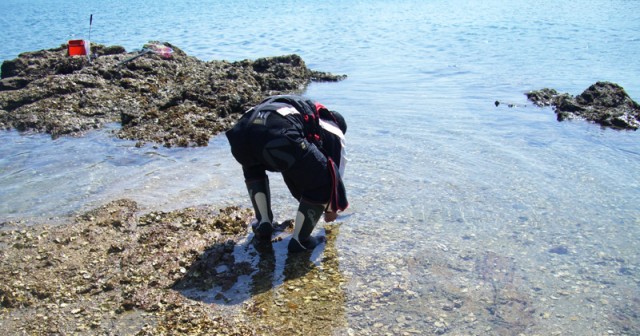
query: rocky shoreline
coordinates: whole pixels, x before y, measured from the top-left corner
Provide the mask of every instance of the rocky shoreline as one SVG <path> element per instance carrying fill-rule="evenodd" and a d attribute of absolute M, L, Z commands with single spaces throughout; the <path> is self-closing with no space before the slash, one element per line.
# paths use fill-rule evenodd
<path fill-rule="evenodd" d="M 52 227 L 40 225 L 1 231 L 0 236 L 1 253 L 0 272 L 0 322 L 4 332 L 32 334 L 67 334 L 72 332 L 106 334 L 159 334 L 171 327 L 183 327 L 173 318 L 183 313 L 191 316 L 189 324 L 197 323 L 199 327 L 220 328 L 242 331 L 241 326 L 231 326 L 215 318 L 209 318 L 203 311 L 203 307 L 188 302 L 185 298 L 170 290 L 173 282 L 184 276 L 184 268 L 189 266 L 202 251 L 209 246 L 217 251 L 216 261 L 229 260 L 229 248 L 233 243 L 232 236 L 245 233 L 247 213 L 235 208 L 219 209 L 187 209 L 170 213 L 155 212 L 137 216 L 137 203 L 129 200 L 119 200 L 76 217 L 71 223 Z"/>
<path fill-rule="evenodd" d="M 52 335 L 78 334 L 87 335 L 187 335 L 201 334 L 238 335 L 293 333 L 316 330 L 331 330 L 342 326 L 336 318 L 344 310 L 344 295 L 340 287 L 344 282 L 338 270 L 334 233 L 327 229 L 328 240 L 321 267 L 316 267 L 306 254 L 287 258 L 285 298 L 275 298 L 269 291 L 273 286 L 267 274 L 273 271 L 273 251 L 270 259 L 253 251 L 253 257 L 261 260 L 256 266 L 247 261 L 235 260 L 234 253 L 239 241 L 248 234 L 248 223 L 252 215 L 249 210 L 232 207 L 221 209 L 210 206 L 191 207 L 170 212 L 139 213 L 138 205 L 133 200 L 121 199 L 80 215 L 61 225 L 32 225 L 20 227 L 20 223 L 4 223 L 8 227 L 0 232 L 0 329 L 9 334 Z M 182 290 L 211 291 L 216 288 L 229 289 L 242 277 L 250 275 L 256 279 L 248 294 L 252 298 L 239 306 L 244 318 L 223 313 L 219 305 L 185 295 Z"/>
<path fill-rule="evenodd" d="M 0 85 L 0 129 L 16 129 L 22 132 L 47 132 L 55 138 L 64 135 L 79 135 L 86 131 L 100 128 L 109 123 L 118 122 L 123 126 L 117 133 L 119 138 L 137 140 L 139 145 L 150 142 L 172 147 L 206 146 L 211 137 L 225 130 L 247 109 L 269 95 L 301 92 L 310 81 L 339 81 L 347 76 L 310 70 L 299 55 L 289 55 L 234 62 L 222 61 L 203 61 L 191 56 L 172 44 L 151 41 L 141 51 L 129 52 L 118 46 L 93 45 L 91 49 L 92 59 L 82 56 L 67 56 L 67 45 L 53 49 L 22 53 L 16 59 L 3 61 Z"/>

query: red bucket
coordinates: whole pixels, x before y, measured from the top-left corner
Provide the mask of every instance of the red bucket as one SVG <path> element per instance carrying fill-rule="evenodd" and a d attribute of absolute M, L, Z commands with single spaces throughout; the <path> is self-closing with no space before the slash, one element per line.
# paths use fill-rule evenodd
<path fill-rule="evenodd" d="M 68 52 L 69 56 L 83 55 L 87 54 L 85 46 L 85 41 L 83 40 L 69 40 L 68 43 Z"/>

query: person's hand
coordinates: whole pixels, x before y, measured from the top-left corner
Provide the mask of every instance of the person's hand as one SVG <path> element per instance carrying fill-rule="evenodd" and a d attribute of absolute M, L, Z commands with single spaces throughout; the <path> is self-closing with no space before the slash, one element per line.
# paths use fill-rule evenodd
<path fill-rule="evenodd" d="M 336 219 L 338 215 L 337 212 L 325 212 L 324 214 L 324 218 L 325 222 L 332 222 Z"/>

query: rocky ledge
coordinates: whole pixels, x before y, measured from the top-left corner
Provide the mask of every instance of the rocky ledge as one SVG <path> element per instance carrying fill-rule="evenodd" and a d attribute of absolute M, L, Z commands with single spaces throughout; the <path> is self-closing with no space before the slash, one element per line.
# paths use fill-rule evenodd
<path fill-rule="evenodd" d="M 64 135 L 80 135 L 87 130 L 98 129 L 108 123 L 121 122 L 122 128 L 116 133 L 119 138 L 138 140 L 139 146 L 147 142 L 159 143 L 168 147 L 206 146 L 211 137 L 225 130 L 247 109 L 268 95 L 301 92 L 310 81 L 339 81 L 347 76 L 310 70 L 299 55 L 289 55 L 232 62 L 215 60 L 207 62 L 194 58 L 170 43 L 148 42 L 141 51 L 127 52 L 123 47 L 96 45 L 91 48 L 92 59 L 82 56 L 68 56 L 66 45 L 53 49 L 22 53 L 17 59 L 3 61 L 0 85 L 0 128 L 29 132 L 47 132 L 55 138 Z"/>
<path fill-rule="evenodd" d="M 339 232 L 327 230 L 327 241 L 319 267 L 310 260 L 310 253 L 287 256 L 283 272 L 286 285 L 274 285 L 276 259 L 274 251 L 255 250 L 250 242 L 238 244 L 247 234 L 251 211 L 235 207 L 219 208 L 207 205 L 169 211 L 142 212 L 136 202 L 121 198 L 55 225 L 43 223 L 36 225 L 18 222 L 0 223 L 0 328 L 7 335 L 274 335 L 311 334 L 343 327 L 345 295 L 343 285 L 345 281 L 339 269 L 335 238 Z M 230 289 L 242 279 L 251 278 L 251 285 L 238 292 Z M 214 302 L 199 295 L 220 292 Z M 239 296 L 232 307 L 225 308 L 226 299 L 233 299 L 232 295 Z M 285 241 L 273 244 L 286 248 Z M 286 226 L 286 234 L 290 234 L 292 227 Z"/>
<path fill-rule="evenodd" d="M 617 84 L 609 82 L 597 82 L 589 87 L 581 94 L 574 97 L 567 93 L 560 94 L 554 89 L 545 88 L 527 93 L 528 99 L 538 106 L 553 106 L 559 122 L 568 119 L 580 118 L 600 124 L 600 125 L 614 128 L 636 130 L 640 125 L 640 105 L 631 99 L 622 87 Z"/>

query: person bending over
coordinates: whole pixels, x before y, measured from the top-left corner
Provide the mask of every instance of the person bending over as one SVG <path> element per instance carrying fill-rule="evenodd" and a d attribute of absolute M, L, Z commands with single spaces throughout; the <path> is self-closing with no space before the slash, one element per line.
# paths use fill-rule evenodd
<path fill-rule="evenodd" d="M 234 127 L 226 132 L 234 158 L 241 164 L 245 181 L 256 217 L 253 227 L 255 238 L 261 241 L 270 241 L 273 230 L 273 217 L 271 206 L 269 182 L 266 171 L 280 172 L 290 192 L 299 202 L 293 233 L 288 246 L 289 252 L 299 252 L 315 248 L 322 241 L 311 234 L 319 219 L 320 215 L 324 213 L 325 221 L 330 222 L 336 219 L 338 211 L 342 211 L 348 207 L 345 188 L 342 179 L 346 162 L 345 153 L 345 136 L 347 125 L 342 115 L 335 111 L 331 111 L 321 104 L 302 96 L 294 95 L 280 95 L 268 97 L 242 115 Z"/>

